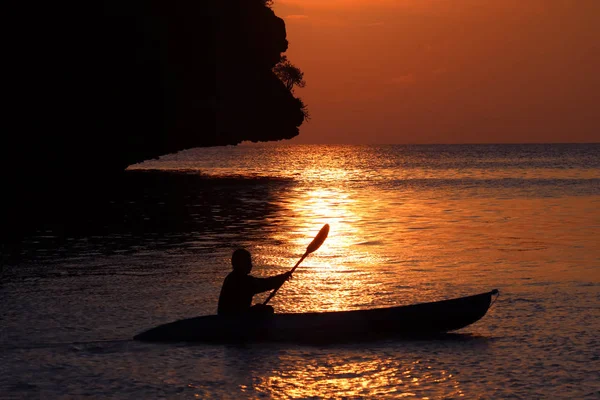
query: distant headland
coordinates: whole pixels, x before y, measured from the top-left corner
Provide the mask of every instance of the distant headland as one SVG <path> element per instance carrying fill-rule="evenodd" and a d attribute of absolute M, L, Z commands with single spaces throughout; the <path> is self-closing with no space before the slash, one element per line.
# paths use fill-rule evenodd
<path fill-rule="evenodd" d="M 2 213 L 4 226 L 20 225 L 19 211 L 26 213 L 49 203 L 60 204 L 66 199 L 83 200 L 110 188 L 112 179 L 132 164 L 187 148 L 238 144 L 243 141 L 270 141 L 293 138 L 307 116 L 305 105 L 274 72 L 288 46 L 284 21 L 275 15 L 268 0 L 173 1 L 111 0 L 88 2 L 59 0 L 55 2 L 24 3 L 13 1 L 7 48 L 4 55 L 6 85 L 3 89 L 6 103 L 3 134 L 0 139 L 2 190 L 8 203 Z"/>

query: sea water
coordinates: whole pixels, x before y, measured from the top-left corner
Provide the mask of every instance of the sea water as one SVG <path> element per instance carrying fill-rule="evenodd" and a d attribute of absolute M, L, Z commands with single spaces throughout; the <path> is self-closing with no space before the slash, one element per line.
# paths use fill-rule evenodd
<path fill-rule="evenodd" d="M 85 229 L 45 228 L 27 237 L 17 258 L 3 266 L 0 287 L 0 398 L 461 398 L 600 398 L 600 145 L 499 145 L 401 146 L 291 145 L 277 144 L 190 150 L 129 167 L 130 188 L 106 201 L 102 218 L 93 209 L 81 216 Z M 292 267 L 324 223 L 331 224 L 330 236 L 320 249 L 308 257 L 270 303 L 280 312 L 355 310 L 446 299 L 499 289 L 502 295 L 482 320 L 447 337 L 435 340 L 393 340 L 313 346 L 293 344 L 249 343 L 245 345 L 154 344 L 131 341 L 134 334 L 167 321 L 215 313 L 221 283 L 230 270 L 230 255 L 235 248 L 244 247 L 252 252 L 257 277 L 281 273 Z"/>

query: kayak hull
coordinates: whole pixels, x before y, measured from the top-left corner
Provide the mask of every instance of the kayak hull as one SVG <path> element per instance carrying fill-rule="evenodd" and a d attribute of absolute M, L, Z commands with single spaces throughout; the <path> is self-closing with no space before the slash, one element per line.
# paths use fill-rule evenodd
<path fill-rule="evenodd" d="M 375 339 L 390 337 L 424 337 L 457 330 L 465 327 L 481 319 L 490 307 L 492 297 L 499 292 L 495 290 L 490 292 L 448 300 L 404 306 L 348 311 L 301 313 L 285 313 L 268 316 L 247 315 L 239 317 L 228 317 L 213 315 L 185 319 L 158 326 L 135 336 L 135 340 L 155 342 L 176 342 L 180 341 L 221 343 L 254 341 L 323 342 Z"/>

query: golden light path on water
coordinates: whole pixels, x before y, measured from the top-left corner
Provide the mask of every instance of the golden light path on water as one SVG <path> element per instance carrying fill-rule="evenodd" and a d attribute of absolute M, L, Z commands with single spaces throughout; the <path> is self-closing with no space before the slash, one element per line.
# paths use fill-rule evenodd
<path fill-rule="evenodd" d="M 420 302 L 425 298 L 436 299 L 432 275 L 440 271 L 426 271 L 439 255 L 440 240 L 455 240 L 461 233 L 459 227 L 437 237 L 432 236 L 429 228 L 437 224 L 435 220 L 444 204 L 431 204 L 417 200 L 397 199 L 383 193 L 355 193 L 341 185 L 309 189 L 303 186 L 295 188 L 282 204 L 277 217 L 280 224 L 288 229 L 271 233 L 272 242 L 283 243 L 289 246 L 289 252 L 282 252 L 269 246 L 258 250 L 263 256 L 262 262 L 268 265 L 281 266 L 294 265 L 323 224 L 328 223 L 331 228 L 328 238 L 318 250 L 306 258 L 296 272 L 293 281 L 284 286 L 274 301 L 279 310 L 287 312 L 332 311 L 371 308 L 375 306 L 398 305 L 398 293 L 406 292 L 407 297 L 415 292 L 408 290 L 422 285 Z M 390 216 L 387 210 L 390 202 L 396 202 L 397 213 Z M 402 303 L 407 304 L 414 300 L 408 297 Z M 430 220 L 422 215 L 435 215 Z M 461 280 L 454 275 L 448 279 Z M 388 251 L 391 245 L 394 252 Z"/>
<path fill-rule="evenodd" d="M 460 388 L 460 383 L 452 373 L 422 364 L 419 360 L 407 365 L 402 365 L 392 357 L 376 359 L 349 361 L 330 357 L 324 365 L 313 365 L 309 364 L 303 369 L 279 371 L 274 371 L 272 376 L 260 378 L 251 390 L 267 394 L 273 398 L 318 398 L 324 393 L 335 393 L 337 398 L 411 398 L 430 399 L 428 396 L 417 395 L 418 390 L 421 385 L 450 384 L 453 388 L 453 393 L 448 393 L 449 396 L 463 397 L 464 393 Z"/>
<path fill-rule="evenodd" d="M 363 231 L 361 227 L 366 223 L 373 224 L 368 216 L 378 209 L 376 198 L 353 198 L 351 193 L 339 184 L 315 189 L 297 188 L 295 194 L 288 199 L 280 215 L 290 219 L 283 224 L 289 227 L 289 231 L 273 233 L 272 238 L 277 242 L 290 242 L 296 253 L 301 254 L 323 224 L 328 223 L 331 227 L 328 238 L 319 249 L 305 260 L 295 279 L 287 286 L 285 295 L 279 297 L 278 309 L 289 312 L 320 311 L 331 311 L 367 308 L 379 300 L 375 294 L 389 291 L 387 279 L 381 279 L 377 276 L 388 273 L 386 265 L 387 260 L 369 251 L 369 243 L 376 245 L 380 243 L 375 234 Z M 292 360 L 287 368 L 277 368 L 270 373 L 255 378 L 251 387 L 241 386 L 240 391 L 250 393 L 262 393 L 272 398 L 317 398 L 324 393 L 335 393 L 337 398 L 373 397 L 386 398 L 416 398 L 420 385 L 429 386 L 439 384 L 453 387 L 452 397 L 464 397 L 459 381 L 446 370 L 422 364 L 416 360 L 409 366 L 391 357 L 364 358 L 350 361 L 345 357 L 338 358 L 331 352 L 325 365 L 307 360 L 307 364 L 301 366 Z M 344 175 L 344 170 L 320 170 L 319 174 L 330 179 L 338 173 Z M 281 265 L 290 261 L 286 257 L 269 259 L 270 263 Z M 406 213 L 416 213 L 415 204 L 408 203 Z M 285 355 L 279 358 L 277 365 L 286 364 Z M 388 223 L 381 212 L 379 222 L 383 225 Z M 430 399 L 426 396 L 418 397 L 422 399 Z"/>
<path fill-rule="evenodd" d="M 316 305 L 320 311 L 346 310 L 356 308 L 356 304 L 369 304 L 372 300 L 363 288 L 374 280 L 369 275 L 374 272 L 372 267 L 380 262 L 380 258 L 367 251 L 357 251 L 354 245 L 360 241 L 363 234 L 360 229 L 361 209 L 343 188 L 321 188 L 308 191 L 287 204 L 288 209 L 281 212 L 287 215 L 294 215 L 288 224 L 291 230 L 272 234 L 275 241 L 290 242 L 299 255 L 303 253 L 307 245 L 326 222 L 331 228 L 328 238 L 320 248 L 302 263 L 294 281 L 286 290 L 292 291 L 292 297 L 284 299 L 285 305 L 293 306 L 292 312 L 303 312 L 309 309 L 298 305 L 310 305 L 313 311 Z M 280 265 L 290 261 L 274 259 L 272 263 Z M 293 301 L 298 297 L 302 297 L 302 302 Z"/>

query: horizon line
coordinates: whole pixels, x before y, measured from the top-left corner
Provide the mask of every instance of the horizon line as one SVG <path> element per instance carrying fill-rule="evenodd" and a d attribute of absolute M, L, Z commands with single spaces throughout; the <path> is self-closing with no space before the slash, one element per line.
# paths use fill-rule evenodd
<path fill-rule="evenodd" d="M 358 146 L 381 145 L 385 146 L 392 145 L 424 146 L 437 145 L 596 145 L 600 144 L 600 141 L 594 142 L 471 142 L 451 143 L 447 142 L 423 143 L 410 142 L 400 143 L 348 143 L 340 142 L 318 143 L 300 143 L 290 142 L 285 140 L 258 142 L 245 141 L 233 146 L 246 146 L 269 145 L 279 145 L 283 144 L 288 145 L 354 145 Z M 214 147 L 221 147 L 219 146 L 211 146 Z"/>

